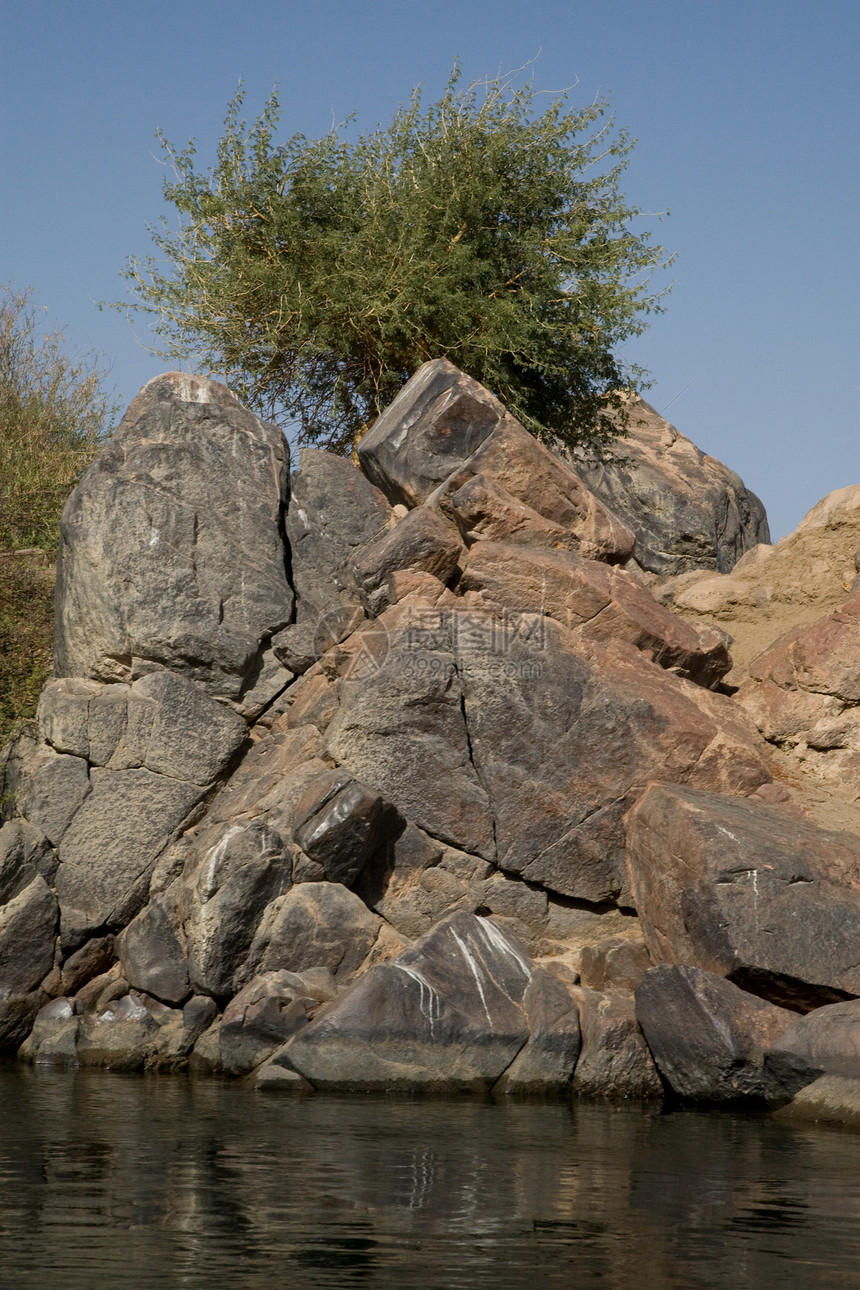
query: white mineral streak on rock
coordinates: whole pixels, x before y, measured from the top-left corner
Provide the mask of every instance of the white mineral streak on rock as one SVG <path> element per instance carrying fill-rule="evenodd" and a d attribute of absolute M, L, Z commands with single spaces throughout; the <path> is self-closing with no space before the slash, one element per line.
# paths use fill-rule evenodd
<path fill-rule="evenodd" d="M 205 904 L 215 893 L 219 889 L 218 868 L 224 857 L 226 849 L 232 838 L 244 831 L 246 826 L 238 825 L 232 825 L 217 845 L 211 849 L 207 858 L 208 862 L 205 872 L 204 880 L 199 886 L 202 904 Z"/>
<path fill-rule="evenodd" d="M 455 940 L 469 967 L 475 980 L 485 1015 L 489 1025 L 493 1025 L 492 1018 L 488 1009 L 480 974 L 480 967 L 475 961 L 470 951 L 453 928 L 451 928 L 451 934 Z"/>
<path fill-rule="evenodd" d="M 419 987 L 419 1009 L 422 1015 L 429 1023 L 431 1037 L 435 1038 L 434 1026 L 441 1016 L 441 998 L 421 972 L 416 969 L 396 962 L 393 966 L 400 970 L 417 983 Z"/>
<path fill-rule="evenodd" d="M 514 948 L 495 924 L 483 918 L 479 918 L 480 931 L 491 946 L 514 960 L 524 975 L 527 981 L 531 980 L 532 972 L 527 962 Z"/>
<path fill-rule="evenodd" d="M 202 404 L 206 404 L 212 401 L 209 395 L 208 382 L 202 382 L 188 373 L 176 373 L 175 377 L 178 396 L 184 401 Z"/>

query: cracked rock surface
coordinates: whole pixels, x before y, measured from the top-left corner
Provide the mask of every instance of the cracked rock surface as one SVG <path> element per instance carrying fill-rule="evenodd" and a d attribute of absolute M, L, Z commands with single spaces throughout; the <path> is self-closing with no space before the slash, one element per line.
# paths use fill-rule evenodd
<path fill-rule="evenodd" d="M 44 687 L 37 722 L 6 749 L 0 831 L 0 1047 L 34 1063 L 218 1072 L 302 1094 L 325 1088 L 493 1092 L 493 1095 L 782 1100 L 819 1074 L 799 1040 L 781 1084 L 762 1054 L 785 1021 L 860 995 L 860 840 L 817 828 L 773 779 L 771 750 L 777 719 L 802 727 L 807 745 L 853 750 L 853 601 L 833 616 L 821 641 L 798 636 L 762 659 L 754 682 L 789 697 L 738 699 L 721 682 L 732 664 L 720 627 L 683 620 L 647 585 L 648 540 L 636 509 L 598 497 L 576 465 L 539 445 L 491 394 L 443 359 L 425 365 L 362 440 L 359 464 L 304 449 L 290 487 L 287 441 L 214 382 L 169 373 L 139 395 L 67 505 L 58 585 L 57 675 Z M 711 535 L 723 533 L 715 568 L 757 532 L 725 513 L 723 493 L 697 497 Z M 662 508 L 660 543 L 680 551 L 688 502 Z"/>

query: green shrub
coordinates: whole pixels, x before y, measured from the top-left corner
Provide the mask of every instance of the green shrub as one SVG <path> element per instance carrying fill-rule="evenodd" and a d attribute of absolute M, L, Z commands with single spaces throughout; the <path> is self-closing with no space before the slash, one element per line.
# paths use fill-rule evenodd
<path fill-rule="evenodd" d="M 30 291 L 19 291 L 0 286 L 0 552 L 35 546 L 53 553 L 59 538 L 59 519 L 64 501 L 105 437 L 109 415 L 115 410 L 103 388 L 103 375 L 90 360 L 74 360 L 65 354 L 60 331 L 40 333 Z"/>
<path fill-rule="evenodd" d="M 443 355 L 491 389 L 537 436 L 597 447 L 616 436 L 625 411 L 618 389 L 637 385 L 638 374 L 615 357 L 615 346 L 644 329 L 643 314 L 660 309 L 660 293 L 648 292 L 649 272 L 668 261 L 641 228 L 640 211 L 625 201 L 618 185 L 633 144 L 625 132 L 615 130 L 604 100 L 573 109 L 561 93 L 538 115 L 532 86 L 499 76 L 461 90 L 456 68 L 443 97 L 425 110 L 418 89 L 388 127 L 350 141 L 338 126 L 316 141 L 297 134 L 278 146 L 279 103 L 275 94 L 250 129 L 241 118 L 242 89 L 230 106 L 214 169 L 198 174 L 193 143 L 178 151 L 159 135 L 174 176 L 164 183 L 164 196 L 180 213 L 178 231 L 150 229 L 160 257 L 129 261 L 126 279 L 140 303 L 121 307 L 153 316 L 163 357 L 222 375 L 244 400 L 269 417 L 298 423 L 302 440 L 345 453 L 423 361 Z"/>
<path fill-rule="evenodd" d="M 74 360 L 65 354 L 59 331 L 41 332 L 29 291 L 18 291 L 0 286 L 0 746 L 17 723 L 33 715 L 41 687 L 50 672 L 53 643 L 53 562 L 58 541 L 60 515 L 66 498 L 105 438 L 109 417 L 115 410 L 103 389 L 103 375 L 90 360 Z"/>

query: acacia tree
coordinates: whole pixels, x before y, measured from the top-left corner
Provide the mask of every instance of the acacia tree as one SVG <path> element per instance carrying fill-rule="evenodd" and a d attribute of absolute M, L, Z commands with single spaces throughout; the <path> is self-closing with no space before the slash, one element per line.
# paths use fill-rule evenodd
<path fill-rule="evenodd" d="M 172 169 L 163 193 L 180 214 L 179 226 L 150 229 L 160 256 L 128 261 L 126 277 L 137 302 L 130 309 L 154 315 L 160 354 L 222 374 L 244 399 L 270 418 L 298 422 L 300 440 L 345 452 L 423 361 L 444 355 L 491 389 L 538 436 L 598 448 L 617 434 L 624 414 L 620 390 L 637 386 L 642 372 L 624 367 L 614 351 L 622 341 L 644 330 L 644 314 L 660 309 L 660 293 L 649 292 L 649 271 L 666 263 L 663 249 L 632 228 L 643 212 L 625 202 L 618 185 L 634 142 L 614 128 L 604 100 L 574 109 L 562 93 L 538 114 L 532 87 L 501 76 L 461 89 L 456 68 L 441 99 L 425 110 L 419 88 L 388 126 L 351 140 L 348 122 L 313 141 L 298 133 L 278 146 L 279 102 L 275 93 L 251 128 L 240 117 L 244 97 L 241 87 L 229 109 L 214 168 L 198 174 L 194 143 L 179 151 L 158 135 Z"/>

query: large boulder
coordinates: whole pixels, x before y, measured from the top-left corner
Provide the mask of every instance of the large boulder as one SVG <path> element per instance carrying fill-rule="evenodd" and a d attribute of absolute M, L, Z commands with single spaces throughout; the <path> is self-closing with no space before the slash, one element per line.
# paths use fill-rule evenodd
<path fill-rule="evenodd" d="M 61 906 L 63 945 L 73 950 L 99 929 L 120 930 L 144 905 L 155 862 L 243 748 L 247 738 L 247 722 L 187 678 L 159 668 L 129 684 L 110 684 L 73 678 L 48 681 L 39 704 L 39 728 L 43 739 L 18 770 L 16 809 L 56 846 L 59 862 L 54 883 Z"/>
<path fill-rule="evenodd" d="M 656 602 L 646 587 L 631 574 L 594 560 L 585 560 L 566 550 L 528 550 L 516 545 L 481 541 L 471 547 L 460 585 L 462 591 L 479 591 L 484 598 L 516 613 L 542 613 L 593 641 L 623 640 L 628 642 L 659 664 L 710 688 L 732 667 L 724 635 L 707 627 L 693 627 Z"/>
<path fill-rule="evenodd" d="M 288 447 L 280 430 L 251 414 L 222 384 L 174 372 L 151 380 L 132 403 L 119 427 L 73 493 L 64 509 L 58 571 L 55 664 L 57 676 L 127 682 L 158 663 L 201 683 L 212 695 L 237 701 L 257 683 L 270 637 L 291 620 L 292 593 L 287 577 L 283 525 L 288 492 Z"/>
<path fill-rule="evenodd" d="M 679 963 L 705 968 L 779 1005 L 805 1011 L 860 992 L 857 946 L 860 941 L 860 839 L 850 834 L 827 832 L 774 805 L 677 786 L 651 785 L 628 816 L 627 860 L 630 886 L 653 963 Z"/>
<path fill-rule="evenodd" d="M 725 574 L 750 547 L 771 541 L 764 506 L 736 474 L 714 458 L 703 453 L 639 397 L 629 399 L 629 435 L 617 443 L 617 460 L 606 462 L 591 460 L 583 452 L 572 460 L 587 487 L 631 527 L 635 535 L 635 558 L 640 567 L 665 576 L 696 569 L 710 569 Z"/>
<path fill-rule="evenodd" d="M 595 901 L 619 900 L 625 890 L 622 817 L 649 778 L 668 778 L 735 792 L 751 792 L 770 777 L 751 728 L 726 699 L 668 675 L 635 650 L 594 650 L 558 623 L 533 614 L 505 619 L 485 607 L 443 610 L 408 601 L 381 615 L 374 630 L 385 631 L 385 650 L 367 676 L 340 686 L 340 705 L 324 736 L 327 753 L 362 781 L 381 790 L 405 817 L 444 843 L 483 858 L 565 896 Z"/>
<path fill-rule="evenodd" d="M 791 1025 L 796 1015 L 741 990 L 726 979 L 692 966 L 662 965 L 648 971 L 636 990 L 636 1017 L 662 1077 L 677 1096 L 691 1101 L 717 1103 L 765 1099 L 773 1090 L 764 1068 L 764 1051 Z"/>
<path fill-rule="evenodd" d="M 458 912 L 393 960 L 367 970 L 346 995 L 323 1011 L 290 1041 L 283 1053 L 289 1064 L 317 1088 L 372 1089 L 424 1088 L 439 1091 L 488 1091 L 528 1040 L 529 1028 L 522 1002 L 533 974 L 526 953 L 488 920 Z"/>
<path fill-rule="evenodd" d="M 521 505 L 572 535 L 578 550 L 586 557 L 622 562 L 633 553 L 633 532 L 592 494 L 575 472 L 530 435 L 483 386 L 458 371 L 447 359 L 440 359 L 424 364 L 359 444 L 358 455 L 363 472 L 394 502 L 413 507 L 425 502 L 443 507 L 468 533 L 472 521 L 447 502 L 476 476 L 492 479 L 494 496 L 507 508 Z"/>

